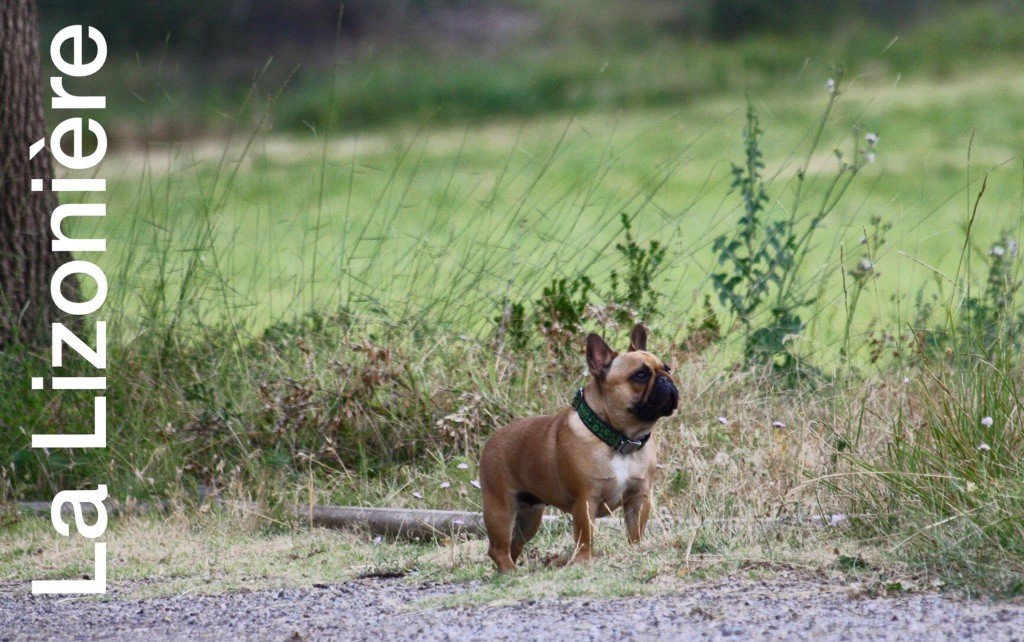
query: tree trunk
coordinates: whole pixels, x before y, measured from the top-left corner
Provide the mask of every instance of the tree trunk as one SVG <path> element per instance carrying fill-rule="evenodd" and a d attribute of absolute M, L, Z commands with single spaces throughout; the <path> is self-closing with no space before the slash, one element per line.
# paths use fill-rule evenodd
<path fill-rule="evenodd" d="M 29 145 L 47 136 L 40 67 L 38 13 L 34 0 L 0 0 L 0 350 L 17 343 L 41 349 L 47 345 L 49 325 L 61 315 L 50 298 L 50 278 L 57 267 L 72 258 L 68 253 L 50 251 L 50 214 L 57 204 L 56 195 L 48 189 L 53 173 L 51 156 L 47 148 L 29 160 Z M 76 285 L 69 278 L 65 281 L 64 296 L 77 301 Z M 44 191 L 30 191 L 30 179 L 43 179 Z"/>

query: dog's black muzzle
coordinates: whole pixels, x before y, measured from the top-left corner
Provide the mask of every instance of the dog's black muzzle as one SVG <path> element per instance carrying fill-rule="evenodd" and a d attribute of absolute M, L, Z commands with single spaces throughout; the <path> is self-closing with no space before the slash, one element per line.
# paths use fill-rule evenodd
<path fill-rule="evenodd" d="M 668 376 L 661 374 L 656 379 L 646 400 L 634 406 L 631 410 L 638 418 L 644 421 L 654 421 L 662 417 L 670 416 L 678 406 L 679 394 L 677 389 Z"/>

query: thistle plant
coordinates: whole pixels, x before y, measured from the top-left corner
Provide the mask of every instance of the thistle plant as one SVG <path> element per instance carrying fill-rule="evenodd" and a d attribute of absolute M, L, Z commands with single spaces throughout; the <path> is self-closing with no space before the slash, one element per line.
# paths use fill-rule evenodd
<path fill-rule="evenodd" d="M 849 359 L 852 322 L 862 294 L 867 285 L 878 278 L 879 272 L 876 267 L 877 259 L 886 241 L 885 236 L 893 225 L 882 220 L 881 216 L 875 215 L 870 218 L 869 225 L 864 231 L 859 242 L 863 249 L 861 256 L 857 262 L 843 273 L 844 302 L 846 317 L 844 328 L 843 344 L 839 354 L 844 360 Z M 877 143 L 877 137 L 871 134 L 866 137 L 868 144 Z"/>
<path fill-rule="evenodd" d="M 957 335 L 972 342 L 967 347 L 988 358 L 994 357 L 994 352 L 1017 352 L 1019 348 L 1019 338 L 1024 326 L 1024 315 L 1018 311 L 1016 299 L 1022 284 L 1019 277 L 1020 263 L 1018 244 L 1009 232 L 1004 232 L 998 241 L 990 247 L 987 258 L 988 268 L 984 289 L 980 296 L 967 296 L 961 309 L 960 331 Z"/>
<path fill-rule="evenodd" d="M 787 346 L 806 328 L 803 311 L 817 301 L 809 285 L 801 276 L 815 234 L 824 220 L 836 207 L 859 170 L 874 160 L 878 137 L 872 134 L 865 138 L 865 146 L 854 143 L 852 156 L 848 161 L 840 149 L 833 151 L 840 168 L 827 184 L 818 202 L 814 204 L 805 190 L 809 165 L 821 142 L 825 128 L 840 93 L 841 70 L 828 83 L 828 102 L 816 129 L 811 146 L 796 176 L 793 202 L 787 213 L 776 215 L 764 176 L 762 143 L 764 132 L 753 104 L 748 105 L 743 135 L 744 162 L 733 165 L 730 191 L 740 195 L 742 202 L 741 217 L 733 230 L 716 238 L 713 245 L 718 268 L 711 276 L 712 285 L 720 301 L 735 318 L 743 332 L 744 359 L 747 365 L 769 366 L 774 371 L 796 372 L 799 359 Z"/>

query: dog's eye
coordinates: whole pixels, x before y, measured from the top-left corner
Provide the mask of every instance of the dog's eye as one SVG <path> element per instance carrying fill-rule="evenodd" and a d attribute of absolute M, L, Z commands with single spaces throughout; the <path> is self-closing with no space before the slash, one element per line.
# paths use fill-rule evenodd
<path fill-rule="evenodd" d="M 641 370 L 637 372 L 632 376 L 633 380 L 640 382 L 646 381 L 650 373 L 646 370 Z"/>

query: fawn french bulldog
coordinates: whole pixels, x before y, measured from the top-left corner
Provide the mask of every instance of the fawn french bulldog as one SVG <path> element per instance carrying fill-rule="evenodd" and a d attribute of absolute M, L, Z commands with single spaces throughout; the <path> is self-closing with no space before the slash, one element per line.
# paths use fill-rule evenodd
<path fill-rule="evenodd" d="M 667 365 L 647 350 L 647 330 L 639 324 L 632 329 L 630 348 L 622 354 L 614 352 L 598 334 L 588 335 L 585 349 L 591 379 L 577 392 L 572 405 L 550 415 L 531 417 L 515 421 L 493 432 L 485 445 L 480 460 L 480 481 L 483 494 L 483 514 L 489 541 L 489 554 L 501 572 L 513 570 L 524 546 L 539 530 L 546 504 L 572 514 L 575 548 L 572 562 L 592 559 L 593 520 L 623 506 L 629 542 L 639 543 L 650 511 L 650 498 L 657 454 L 651 431 L 658 419 L 673 414 L 680 399 Z"/>

